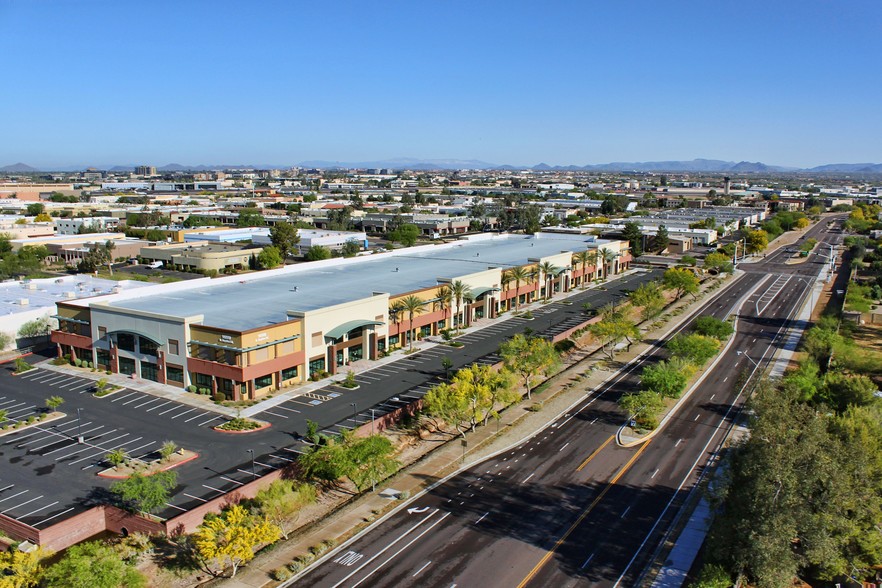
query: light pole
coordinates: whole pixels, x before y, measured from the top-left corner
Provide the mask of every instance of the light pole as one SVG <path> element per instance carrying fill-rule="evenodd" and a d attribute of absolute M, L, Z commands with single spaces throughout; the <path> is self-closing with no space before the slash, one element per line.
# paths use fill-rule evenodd
<path fill-rule="evenodd" d="M 370 409 L 371 415 L 371 434 L 373 437 L 374 433 L 375 410 L 374 408 L 373 408 Z"/>
<path fill-rule="evenodd" d="M 745 357 L 758 369 L 759 368 L 759 364 L 755 361 L 746 353 L 742 351 L 736 351 L 736 354 L 739 356 L 743 355 Z"/>
<path fill-rule="evenodd" d="M 251 462 L 251 466 L 252 478 L 256 478 L 255 466 L 254 455 L 254 450 L 252 449 L 247 449 L 246 451 L 250 454 Z"/>
<path fill-rule="evenodd" d="M 357 419 L 357 404 L 353 402 L 354 403 L 350 403 L 351 408 L 352 406 L 353 412 L 353 420 L 355 424 L 354 423 L 353 429 L 356 428 L 358 424 Z"/>
<path fill-rule="evenodd" d="M 77 408 L 78 429 L 78 433 L 77 440 L 78 444 L 84 444 L 84 439 L 82 435 L 81 422 L 81 414 L 82 408 Z"/>

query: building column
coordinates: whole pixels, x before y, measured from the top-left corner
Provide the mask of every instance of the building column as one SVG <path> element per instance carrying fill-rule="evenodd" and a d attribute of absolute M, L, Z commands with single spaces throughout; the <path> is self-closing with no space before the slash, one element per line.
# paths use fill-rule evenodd
<path fill-rule="evenodd" d="M 211 390 L 212 398 L 218 391 L 217 380 L 216 380 L 215 376 L 212 375 L 211 384 Z"/>
<path fill-rule="evenodd" d="M 368 337 L 368 347 L 369 359 L 376 360 L 378 355 L 378 337 L 376 332 L 371 332 Z"/>
<path fill-rule="evenodd" d="M 119 359 L 117 349 L 115 346 L 111 346 L 110 351 L 110 369 L 112 373 L 119 373 Z"/>
<path fill-rule="evenodd" d="M 336 347 L 337 346 L 333 345 L 328 348 L 326 360 L 326 364 L 327 370 L 331 375 L 335 375 L 337 373 L 336 356 Z"/>
<path fill-rule="evenodd" d="M 163 350 L 159 349 L 157 352 L 157 375 L 158 383 L 166 384 L 165 361 L 165 354 Z"/>

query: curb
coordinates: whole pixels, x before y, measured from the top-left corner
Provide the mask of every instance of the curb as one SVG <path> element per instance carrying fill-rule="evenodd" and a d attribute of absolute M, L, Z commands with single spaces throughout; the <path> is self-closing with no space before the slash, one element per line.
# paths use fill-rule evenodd
<path fill-rule="evenodd" d="M 199 453 L 195 453 L 186 459 L 159 469 L 148 474 L 144 477 L 149 477 L 158 473 L 168 471 L 190 462 L 200 457 Z M 96 474 L 98 476 L 105 479 L 121 480 L 130 478 L 132 474 L 124 475 L 113 475 L 104 473 L 108 470 L 105 470 Z"/>

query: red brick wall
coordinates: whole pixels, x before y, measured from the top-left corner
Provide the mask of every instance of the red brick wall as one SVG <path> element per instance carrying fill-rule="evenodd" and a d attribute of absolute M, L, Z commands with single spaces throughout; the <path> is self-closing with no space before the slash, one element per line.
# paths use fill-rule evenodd
<path fill-rule="evenodd" d="M 83 541 L 105 530 L 105 516 L 103 507 L 95 507 L 72 517 L 61 521 L 39 532 L 39 544 L 45 548 L 55 551 L 59 551 L 79 542 Z"/>
<path fill-rule="evenodd" d="M 584 328 L 589 325 L 600 321 L 601 317 L 598 316 L 583 322 L 578 325 L 567 330 L 552 337 L 551 343 L 556 343 L 569 337 L 578 330 Z"/>
<path fill-rule="evenodd" d="M 225 507 L 247 498 L 253 498 L 257 492 L 274 481 L 281 478 L 283 474 L 282 470 L 277 470 L 239 487 L 234 491 L 220 496 L 185 513 L 168 520 L 164 524 L 166 533 L 170 536 L 193 533 L 202 522 L 205 515 L 209 513 L 218 513 Z"/>
<path fill-rule="evenodd" d="M 38 544 L 40 531 L 36 529 L 9 517 L 0 514 L 0 530 L 11 537 L 18 540 L 27 540 Z"/>

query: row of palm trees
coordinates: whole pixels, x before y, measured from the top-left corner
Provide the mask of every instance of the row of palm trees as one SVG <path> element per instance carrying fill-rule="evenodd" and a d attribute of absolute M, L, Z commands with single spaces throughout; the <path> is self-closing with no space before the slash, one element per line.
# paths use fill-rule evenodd
<path fill-rule="evenodd" d="M 519 312 L 520 300 L 520 288 L 522 283 L 530 283 L 538 277 L 544 282 L 546 301 L 551 297 L 553 279 L 564 270 L 555 266 L 550 262 L 546 261 L 533 268 L 517 266 L 503 272 L 502 285 L 505 290 L 510 283 L 515 283 L 515 309 Z M 448 284 L 440 286 L 436 291 L 436 297 L 432 301 L 434 310 L 442 310 L 446 321 L 446 310 L 454 305 L 453 326 L 459 328 L 463 322 L 460 320 L 463 304 L 469 304 L 474 301 L 474 297 L 468 285 L 460 280 L 454 280 Z M 406 314 L 408 319 L 408 336 L 410 340 L 410 349 L 413 350 L 413 319 L 425 311 L 425 305 L 430 302 L 412 294 L 399 300 L 389 309 L 393 322 L 397 322 L 400 315 Z M 587 250 L 576 253 L 573 259 L 573 268 L 580 264 L 582 272 L 581 284 L 585 285 L 585 271 L 587 265 L 597 266 L 598 261 L 602 261 L 602 276 L 607 277 L 611 266 L 617 257 L 615 252 L 605 247 L 598 250 Z"/>
<path fill-rule="evenodd" d="M 469 304 L 474 301 L 474 297 L 468 285 L 460 280 L 454 280 L 449 284 L 439 287 L 436 291 L 436 297 L 432 301 L 434 309 L 441 310 L 444 314 L 444 319 L 446 320 L 446 311 L 453 304 L 455 311 L 453 318 L 454 326 L 458 328 L 461 324 L 460 317 L 463 304 Z M 389 310 L 394 322 L 397 322 L 397 317 L 402 314 L 406 314 L 408 318 L 408 334 L 410 341 L 410 349 L 413 349 L 413 323 L 414 317 L 425 312 L 425 305 L 430 302 L 412 294 L 397 301 Z"/>

